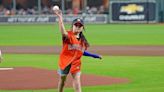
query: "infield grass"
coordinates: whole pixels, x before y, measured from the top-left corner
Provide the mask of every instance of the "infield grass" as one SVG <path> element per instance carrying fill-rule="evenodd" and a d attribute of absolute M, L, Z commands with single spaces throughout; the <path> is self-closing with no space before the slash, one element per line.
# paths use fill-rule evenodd
<path fill-rule="evenodd" d="M 104 56 L 102 62 L 98 60 L 86 57 L 83 57 L 83 67 L 82 69 L 83 73 L 101 75 L 107 76 L 120 77 L 128 78 L 132 81 L 130 83 L 124 84 L 104 86 L 83 87 L 83 92 L 164 92 L 164 63 L 164 57 L 160 56 L 149 57 L 141 56 L 143 57 L 137 56 Z M 156 24 L 155 25 L 137 24 L 138 25 L 130 24 L 126 25 L 122 24 L 107 24 L 105 25 L 86 25 L 86 32 L 84 32 L 87 38 L 91 45 L 164 45 L 164 26 Z M 58 24 L 51 25 L 0 25 L 0 46 L 48 46 L 61 45 L 61 35 L 58 29 Z M 4 62 L 0 64 L 0 67 L 35 67 L 49 69 L 57 69 L 57 60 L 58 62 L 57 56 L 53 55 L 48 55 L 26 54 L 4 54 Z M 50 89 L 46 90 L 14 90 L 10 91 L 4 90 L 0 90 L 0 92 L 57 92 L 57 89 Z M 66 88 L 65 91 L 68 92 L 73 92 L 73 88 Z M 66 28 L 68 29 L 71 27 L 67 25 Z"/>
<path fill-rule="evenodd" d="M 86 32 L 83 33 L 87 36 L 86 37 L 91 45 L 164 45 L 164 26 L 155 24 L 156 25 L 150 24 L 149 25 L 143 24 L 126 24 L 128 25 L 122 24 L 115 24 L 97 25 L 93 25 L 89 24 L 91 25 L 86 25 L 85 30 L 86 28 Z M 35 25 L 0 25 L 0 46 L 46 46 L 61 45 L 61 35 L 59 31 L 58 26 L 57 24 L 43 25 L 39 25 L 33 24 Z M 66 25 L 66 29 L 68 29 L 71 27 L 68 25 Z"/>
<path fill-rule="evenodd" d="M 164 62 L 164 57 L 158 56 L 153 57 L 143 56 L 104 56 L 102 61 L 99 60 L 87 57 L 83 57 L 82 60 L 83 60 L 82 65 L 82 72 L 86 74 L 93 74 L 106 76 L 119 77 L 128 78 L 131 82 L 124 84 L 112 85 L 100 86 L 96 86 L 82 87 L 83 91 L 84 92 L 156 92 L 163 92 L 164 90 L 164 66 L 163 68 Z M 57 66 L 58 56 L 51 55 L 23 54 L 5 54 L 4 57 L 4 62 L 0 64 L 0 67 L 33 67 L 49 69 L 57 69 Z M 0 90 L 0 92 L 57 92 L 57 90 L 55 89 L 50 89 L 46 90 L 16 90 L 14 91 Z M 73 92 L 73 88 L 67 88 L 66 87 L 65 92 Z"/>

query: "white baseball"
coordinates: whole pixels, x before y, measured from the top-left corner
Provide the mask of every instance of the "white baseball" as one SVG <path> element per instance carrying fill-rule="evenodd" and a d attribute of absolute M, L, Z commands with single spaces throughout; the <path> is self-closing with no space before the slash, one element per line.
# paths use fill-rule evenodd
<path fill-rule="evenodd" d="M 55 10 L 53 11 L 59 10 L 59 6 L 55 5 L 55 7 L 54 5 L 52 9 Z"/>

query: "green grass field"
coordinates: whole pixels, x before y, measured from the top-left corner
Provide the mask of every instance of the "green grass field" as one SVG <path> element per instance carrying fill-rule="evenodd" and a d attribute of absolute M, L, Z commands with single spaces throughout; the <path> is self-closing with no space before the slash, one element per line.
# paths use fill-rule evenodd
<path fill-rule="evenodd" d="M 121 77 L 128 78 L 132 81 L 130 83 L 124 84 L 115 85 L 103 86 L 83 87 L 83 91 L 86 92 L 155 92 L 153 91 L 159 92 L 163 92 L 164 90 L 164 76 L 164 66 L 163 68 L 164 62 L 164 57 L 143 57 L 135 56 L 131 57 L 125 56 L 104 56 L 103 60 L 101 61 L 87 57 L 83 57 L 82 69 L 83 73 L 101 75 L 117 77 Z M 12 67 L 19 67 L 26 66 L 42 68 L 49 69 L 57 69 L 57 61 L 58 56 L 50 55 L 41 55 L 31 54 L 33 55 L 25 54 L 8 54 L 4 55 L 4 63 L 0 64 L 1 67 Z M 58 92 L 54 89 L 51 89 L 47 90 L 34 90 L 14 91 L 17 92 Z M 67 87 L 66 92 L 72 92 L 73 90 L 72 88 L 68 88 Z M 0 92 L 9 92 L 11 91 L 0 90 Z"/>
<path fill-rule="evenodd" d="M 86 87 L 82 87 L 83 92 L 164 92 L 164 63 L 164 56 L 156 56 L 152 57 L 146 56 L 104 56 L 102 61 L 86 57 L 82 57 L 83 61 L 82 70 L 83 73 L 100 75 L 129 78 L 131 82 L 126 84 L 99 86 Z M 138 25 L 130 24 L 112 24 L 108 25 L 87 25 L 85 34 L 87 38 L 91 45 L 164 45 L 164 26 L 162 25 L 152 24 L 148 25 L 144 24 L 136 24 Z M 0 46 L 48 46 L 61 45 L 61 37 L 57 23 L 53 25 L 0 25 Z M 0 64 L 0 67 L 21 67 L 23 66 L 36 67 L 48 69 L 57 69 L 57 65 L 58 57 L 57 55 L 31 54 L 7 54 L 3 53 L 4 62 Z M 9 90 L 0 90 L 0 92 L 57 92 L 57 89 L 50 89 L 46 90 L 17 90 L 13 91 Z M 73 92 L 73 88 L 66 88 L 64 92 Z M 67 25 L 66 28 L 68 29 L 70 26 Z"/>
<path fill-rule="evenodd" d="M 110 24 L 106 25 L 87 25 L 86 28 L 86 32 L 84 32 L 88 40 L 91 44 L 92 45 L 164 45 L 164 26 L 162 25 L 152 25 L 154 24 L 146 25 L 147 24 L 140 25 L 142 24 L 134 25 L 124 25 L 116 24 L 108 25 Z M 58 29 L 58 25 L 56 24 L 52 25 L 0 25 L 0 46 L 7 46 L 5 45 L 12 46 L 38 46 L 42 45 L 43 46 L 47 46 L 60 45 L 61 43 L 61 35 Z M 67 25 L 66 28 L 68 29 L 71 27 Z"/>

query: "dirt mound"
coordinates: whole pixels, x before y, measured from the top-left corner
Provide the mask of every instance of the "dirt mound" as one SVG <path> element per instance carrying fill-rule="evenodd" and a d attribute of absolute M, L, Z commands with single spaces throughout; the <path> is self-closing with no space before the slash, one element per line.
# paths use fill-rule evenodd
<path fill-rule="evenodd" d="M 31 89 L 46 89 L 57 88 L 58 80 L 58 75 L 55 70 L 49 70 L 36 68 L 24 67 L 19 67 L 17 68 L 10 69 L 8 70 L 3 70 L 5 69 L 0 70 L 0 89 L 14 90 Z M 109 85 L 123 83 L 127 83 L 128 81 L 128 79 L 122 78 L 115 78 L 111 77 L 103 76 L 94 75 L 82 74 L 81 81 L 82 79 L 82 86 L 88 86 L 105 85 Z M 70 75 L 69 74 L 67 81 L 66 87 L 71 87 L 72 85 L 71 79 L 72 81 L 72 79 Z"/>

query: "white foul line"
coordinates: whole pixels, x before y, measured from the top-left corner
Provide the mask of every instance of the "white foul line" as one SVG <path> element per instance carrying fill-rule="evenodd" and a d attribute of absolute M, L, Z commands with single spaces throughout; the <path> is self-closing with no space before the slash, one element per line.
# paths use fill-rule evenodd
<path fill-rule="evenodd" d="M 13 70 L 15 68 L 0 68 L 0 70 Z"/>

